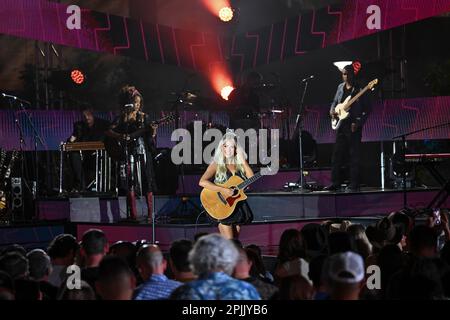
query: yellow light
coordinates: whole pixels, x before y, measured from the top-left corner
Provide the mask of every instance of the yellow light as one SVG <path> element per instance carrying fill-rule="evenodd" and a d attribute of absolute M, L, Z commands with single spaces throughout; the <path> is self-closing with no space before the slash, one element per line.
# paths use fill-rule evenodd
<path fill-rule="evenodd" d="M 222 21 L 227 22 L 231 21 L 233 18 L 233 14 L 234 16 L 233 10 L 229 7 L 224 7 L 219 10 L 219 17 Z"/>

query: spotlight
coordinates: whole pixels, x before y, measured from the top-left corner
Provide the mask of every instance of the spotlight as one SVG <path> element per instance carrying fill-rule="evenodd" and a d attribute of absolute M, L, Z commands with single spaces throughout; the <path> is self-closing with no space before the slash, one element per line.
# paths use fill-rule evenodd
<path fill-rule="evenodd" d="M 74 83 L 80 85 L 84 83 L 85 77 L 82 71 L 76 69 L 71 71 L 71 78 Z"/>
<path fill-rule="evenodd" d="M 227 6 L 228 7 L 222 7 L 219 11 L 219 18 L 224 22 L 228 22 L 232 20 L 234 15 L 234 13 L 232 8 Z"/>
<path fill-rule="evenodd" d="M 353 64 L 352 63 L 352 61 L 340 61 L 332 63 L 341 71 L 343 70 L 345 66 Z"/>
<path fill-rule="evenodd" d="M 221 89 L 221 96 L 224 100 L 228 100 L 231 93 L 235 88 L 231 86 L 226 86 Z"/>

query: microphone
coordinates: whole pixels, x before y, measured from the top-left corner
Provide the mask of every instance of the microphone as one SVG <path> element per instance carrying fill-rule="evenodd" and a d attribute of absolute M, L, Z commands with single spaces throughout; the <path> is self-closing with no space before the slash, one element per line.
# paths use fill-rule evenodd
<path fill-rule="evenodd" d="M 28 101 L 20 98 L 16 96 L 11 95 L 4 93 L 2 93 L 2 96 L 5 98 L 7 98 L 15 100 L 31 105 L 32 104 Z"/>
<path fill-rule="evenodd" d="M 5 98 L 9 98 L 15 100 L 19 99 L 15 96 L 11 95 L 10 95 L 3 93 L 2 92 L 2 96 Z"/>
<path fill-rule="evenodd" d="M 301 80 L 302 83 L 308 81 L 312 79 L 314 79 L 314 75 L 312 75 L 308 76 L 308 77 Z"/>
<path fill-rule="evenodd" d="M 157 161 L 168 152 L 166 151 L 168 150 L 164 150 L 159 153 L 159 154 L 154 157 L 154 161 Z"/>

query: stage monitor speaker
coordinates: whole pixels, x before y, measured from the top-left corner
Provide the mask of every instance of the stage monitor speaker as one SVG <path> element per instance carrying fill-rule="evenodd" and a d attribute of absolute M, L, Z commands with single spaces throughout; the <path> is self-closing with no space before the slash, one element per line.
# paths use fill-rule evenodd
<path fill-rule="evenodd" d="M 12 209 L 15 210 L 22 208 L 23 204 L 23 202 L 22 181 L 20 177 L 12 177 L 11 180 L 11 200 Z"/>

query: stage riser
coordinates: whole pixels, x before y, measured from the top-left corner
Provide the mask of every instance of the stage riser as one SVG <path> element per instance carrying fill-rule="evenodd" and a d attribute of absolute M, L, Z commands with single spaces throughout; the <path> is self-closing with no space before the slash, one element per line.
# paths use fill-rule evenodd
<path fill-rule="evenodd" d="M 353 194 L 333 194 L 321 193 L 299 194 L 290 193 L 268 194 L 249 194 L 248 202 L 254 214 L 254 222 L 287 221 L 316 218 L 355 217 L 360 217 L 384 214 L 403 208 L 403 193 L 399 192 L 369 192 Z M 77 198 L 62 200 L 38 200 L 39 220 L 60 220 L 65 219 L 72 222 L 114 223 L 126 218 L 126 206 L 125 197 L 109 199 L 89 198 Z M 199 214 L 195 212 L 194 207 L 201 207 L 199 197 L 183 198 L 172 196 L 155 196 L 155 209 L 157 221 L 161 223 L 179 219 L 195 219 Z M 407 203 L 409 207 L 419 208 L 427 206 L 438 191 L 412 191 L 407 193 Z M 147 216 L 147 208 L 144 198 L 137 201 L 138 218 Z M 450 199 L 446 199 L 445 207 L 450 207 Z"/>
<path fill-rule="evenodd" d="M 27 249 L 42 248 L 46 249 L 54 237 L 65 232 L 64 225 L 47 225 L 45 226 L 36 226 L 16 227 L 12 226 L 8 227 L 0 226 L 0 247 L 4 247 L 13 244 L 19 244 L 23 246 Z"/>
<path fill-rule="evenodd" d="M 39 248 L 46 249 L 54 237 L 63 233 L 71 233 L 80 241 L 85 231 L 93 228 L 104 231 L 110 245 L 118 241 L 132 241 L 143 240 L 152 241 L 152 226 L 147 224 L 134 225 L 90 223 L 51 223 L 38 226 L 32 226 L 34 225 L 10 227 L 0 226 L 0 248 L 12 244 L 19 244 L 28 249 Z M 298 221 L 275 223 L 253 224 L 242 226 L 240 239 L 244 245 L 253 244 L 258 244 L 262 249 L 264 254 L 272 254 L 276 255 L 278 248 L 278 243 L 282 233 L 287 229 L 300 229 L 307 223 L 321 223 L 325 220 L 317 220 L 314 219 L 306 221 Z M 198 225 L 174 225 L 170 226 L 155 226 L 155 240 L 165 252 L 169 249 L 172 242 L 178 239 L 187 239 L 194 240 L 194 236 L 199 232 L 203 232 L 214 233 L 218 231 L 216 227 L 212 226 Z M 354 223 L 368 224 L 375 222 L 374 218 L 357 218 L 353 219 L 348 219 Z"/>
<path fill-rule="evenodd" d="M 39 216 L 39 220 L 67 220 L 73 222 L 95 222 L 112 223 L 127 218 L 126 211 L 126 201 L 125 197 L 102 199 L 94 197 L 92 198 L 75 198 L 55 200 L 43 200 L 37 201 Z M 142 200 L 137 201 L 136 205 L 138 218 L 142 217 L 147 215 L 147 206 L 143 197 Z"/>
<path fill-rule="evenodd" d="M 311 221 L 305 221 L 301 222 L 276 223 L 264 224 L 254 224 L 243 226 L 239 239 L 244 245 L 255 244 L 264 248 L 264 253 L 276 253 L 280 237 L 284 230 L 292 228 L 296 229 L 300 229 L 307 223 L 313 222 Z M 109 242 L 113 243 L 117 241 L 131 241 L 144 240 L 152 241 L 152 229 L 150 225 L 134 226 L 106 225 L 90 224 L 76 224 L 77 239 L 81 239 L 84 232 L 92 228 L 97 228 L 102 230 L 107 236 Z M 165 227 L 157 226 L 155 229 L 155 239 L 163 250 L 168 250 L 172 242 L 176 240 L 183 239 L 194 240 L 195 233 L 202 232 L 214 233 L 218 232 L 218 228 L 203 226 Z"/>

